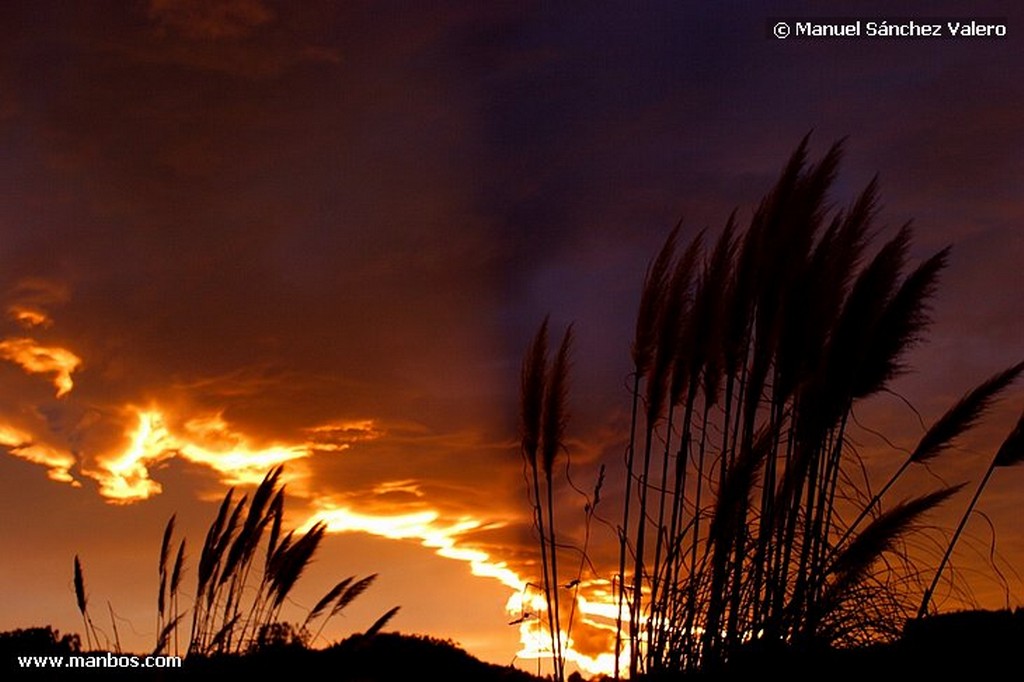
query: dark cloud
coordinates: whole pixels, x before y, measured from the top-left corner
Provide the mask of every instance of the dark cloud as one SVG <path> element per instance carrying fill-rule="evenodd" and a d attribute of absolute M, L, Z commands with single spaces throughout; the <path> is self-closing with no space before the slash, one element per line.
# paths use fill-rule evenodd
<path fill-rule="evenodd" d="M 217 0 L 213 2 L 203 2 L 195 0 L 150 0 L 147 10 L 149 18 L 165 29 L 179 32 L 188 38 L 213 40 L 236 39 L 249 36 L 261 26 L 273 21 L 274 14 L 267 4 L 258 0 Z"/>

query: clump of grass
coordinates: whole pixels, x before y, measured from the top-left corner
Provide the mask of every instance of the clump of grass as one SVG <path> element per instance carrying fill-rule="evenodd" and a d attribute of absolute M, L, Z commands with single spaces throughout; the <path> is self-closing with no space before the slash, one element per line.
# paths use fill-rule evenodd
<path fill-rule="evenodd" d="M 280 481 L 284 469 L 280 466 L 269 472 L 254 492 L 235 501 L 235 489 L 228 490 L 209 529 L 197 564 L 196 583 L 186 655 L 205 655 L 247 652 L 280 640 L 284 631 L 289 639 L 306 646 L 312 645 L 326 625 L 374 582 L 376 574 L 357 580 L 352 576 L 338 583 L 309 611 L 304 621 L 297 627 L 281 620 L 283 605 L 314 558 L 327 530 L 325 524 L 319 522 L 300 535 L 293 529 L 282 536 L 284 486 Z M 153 653 L 165 652 L 172 642 L 177 653 L 179 629 L 188 615 L 178 604 L 185 568 L 185 539 L 180 540 L 174 561 L 170 564 L 176 516 L 172 516 L 165 527 L 158 559 L 157 635 Z M 99 643 L 89 617 L 81 564 L 76 555 L 74 579 L 77 603 L 85 624 L 89 647 Z M 395 606 L 378 619 L 367 632 L 377 633 L 399 610 Z M 315 634 L 310 633 L 314 624 L 318 627 Z"/>
<path fill-rule="evenodd" d="M 665 671 L 713 670 L 750 643 L 844 645 L 894 635 L 915 610 L 924 615 L 948 557 L 992 472 L 1024 460 L 1024 418 L 994 458 L 922 597 L 918 578 L 925 569 L 902 549 L 926 514 L 961 491 L 962 483 L 887 506 L 885 497 L 896 481 L 943 455 L 1023 372 L 1024 363 L 1003 370 L 967 393 L 934 424 L 876 494 L 854 482 L 862 464 L 848 434 L 855 406 L 886 389 L 907 370 L 907 352 L 923 339 L 930 322 L 930 305 L 951 250 L 944 247 L 914 267 L 909 263 L 913 234 L 908 223 L 871 251 L 882 233 L 877 226 L 877 182 L 873 179 L 845 210 L 834 210 L 830 194 L 843 153 L 840 142 L 811 164 L 804 138 L 743 230 L 732 214 L 712 247 L 705 249 L 702 231 L 677 255 L 681 226 L 674 228 L 644 278 L 632 350 L 632 411 L 627 441 L 617 573 L 610 579 L 617 602 L 614 648 L 617 679 L 620 655 L 628 644 L 630 677 Z M 549 495 L 542 506 L 537 458 L 547 379 L 546 321 L 526 355 L 523 377 L 523 451 L 533 476 L 532 492 L 554 655 L 559 657 L 554 541 L 550 470 L 543 470 Z"/>

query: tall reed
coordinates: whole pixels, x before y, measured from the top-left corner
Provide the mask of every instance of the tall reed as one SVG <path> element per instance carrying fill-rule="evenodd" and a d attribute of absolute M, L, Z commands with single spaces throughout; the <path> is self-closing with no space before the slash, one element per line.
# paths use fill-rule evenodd
<path fill-rule="evenodd" d="M 616 602 L 615 677 L 620 678 L 619 657 L 628 649 L 630 677 L 662 671 L 713 670 L 751 644 L 840 645 L 895 635 L 921 599 L 910 577 L 924 569 L 901 549 L 926 514 L 958 493 L 962 483 L 930 491 L 894 503 L 886 499 L 895 482 L 914 472 L 913 464 L 933 461 L 977 422 L 1000 394 L 1024 371 L 1024 363 L 1000 372 L 966 394 L 934 424 L 876 494 L 856 485 L 851 473 L 863 466 L 849 436 L 856 406 L 885 390 L 907 370 L 908 352 L 925 337 L 939 277 L 949 258 L 948 246 L 913 266 L 909 263 L 913 233 L 908 223 L 884 240 L 877 222 L 877 181 L 873 179 L 845 209 L 835 209 L 830 193 L 842 158 L 843 143 L 834 144 L 817 162 L 809 161 L 807 137 L 799 145 L 743 229 L 733 213 L 713 245 L 706 248 L 702 231 L 678 254 L 682 226 L 677 225 L 645 274 L 632 349 L 631 416 L 626 448 L 618 565 L 611 581 Z M 527 352 L 523 370 L 522 449 L 530 470 L 553 654 L 560 659 L 556 549 L 550 469 L 537 464 L 540 431 L 552 369 L 547 368 L 546 320 Z M 982 480 L 982 488 L 994 469 L 1018 461 L 1006 452 L 1024 452 L 1011 435 Z M 924 613 L 935 582 L 919 608 Z"/>
<path fill-rule="evenodd" d="M 538 534 L 542 568 L 542 582 L 554 669 L 553 675 L 556 682 L 564 681 L 564 663 L 558 575 L 558 551 L 555 528 L 554 509 L 554 462 L 564 447 L 567 406 L 568 377 L 572 339 L 572 327 L 567 329 L 552 365 L 548 368 L 547 328 L 549 323 L 545 318 L 524 358 L 522 373 L 520 423 L 522 456 L 529 469 L 534 522 Z M 544 494 L 542 497 L 540 482 L 542 473 L 544 481 Z"/>

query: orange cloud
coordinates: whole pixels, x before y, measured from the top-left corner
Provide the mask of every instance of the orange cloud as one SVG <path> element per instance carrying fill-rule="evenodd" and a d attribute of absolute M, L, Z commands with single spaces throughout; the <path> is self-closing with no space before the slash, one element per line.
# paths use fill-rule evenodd
<path fill-rule="evenodd" d="M 147 498 L 162 491 L 160 484 L 150 478 L 151 465 L 175 456 L 210 467 L 220 473 L 227 485 L 257 484 L 269 469 L 279 464 L 308 457 L 311 451 L 304 444 L 257 447 L 244 435 L 234 430 L 217 414 L 191 418 L 179 429 L 172 429 L 165 414 L 158 408 L 141 409 L 132 407 L 128 411 L 134 414 L 136 423 L 127 431 L 128 444 L 123 450 L 98 457 L 98 466 L 87 473 L 99 482 L 101 494 L 113 502 L 128 503 Z"/>
<path fill-rule="evenodd" d="M 11 299 L 18 304 L 40 309 L 54 305 L 59 305 L 67 302 L 70 296 L 69 288 L 63 283 L 50 279 L 38 277 L 27 277 L 19 280 L 10 292 Z"/>
<path fill-rule="evenodd" d="M 47 444 L 35 442 L 31 435 L 8 424 L 0 423 L 0 446 L 6 446 L 11 454 L 31 462 L 45 466 L 48 470 L 47 474 L 50 479 L 60 482 L 69 483 L 76 487 L 81 485 L 70 475 L 70 470 L 76 463 L 75 457 L 71 453 Z"/>
<path fill-rule="evenodd" d="M 417 540 L 440 556 L 468 563 L 472 575 L 496 580 L 513 590 L 506 604 L 506 611 L 513 621 L 518 620 L 521 648 L 517 656 L 524 659 L 550 658 L 550 640 L 545 624 L 546 605 L 542 593 L 523 578 L 506 562 L 496 559 L 481 549 L 460 545 L 460 539 L 472 532 L 502 526 L 502 522 L 492 522 L 466 517 L 445 521 L 439 511 L 430 509 L 404 514 L 364 514 L 326 500 L 313 502 L 317 509 L 307 521 L 305 528 L 322 521 L 330 533 L 363 532 L 393 540 Z M 614 630 L 616 607 L 605 580 L 582 584 L 576 599 L 577 628 L 585 626 L 589 631 L 606 632 Z M 574 647 L 566 632 L 562 638 L 568 645 L 564 652 L 566 658 L 588 674 L 613 673 L 614 655 L 603 650 L 592 656 Z M 404 480 L 379 484 L 374 492 L 383 493 L 399 490 L 419 494 L 419 489 L 413 481 Z M 623 653 L 623 660 L 628 661 L 628 651 Z"/>
<path fill-rule="evenodd" d="M 62 397 L 72 390 L 73 382 L 70 375 L 81 366 L 82 362 L 80 358 L 65 348 L 43 346 L 28 338 L 11 338 L 0 341 L 0 357 L 20 365 L 27 373 L 53 374 L 53 383 L 57 390 L 56 397 Z"/>
<path fill-rule="evenodd" d="M 52 325 L 52 319 L 45 312 L 38 308 L 32 306 L 20 305 L 12 305 L 8 307 L 8 315 L 13 319 L 26 328 L 33 328 L 40 327 L 45 328 Z"/>
<path fill-rule="evenodd" d="M 334 422 L 306 429 L 309 436 L 308 446 L 316 450 L 329 451 L 334 451 L 346 449 L 354 442 L 372 440 L 382 437 L 384 433 L 373 420 L 365 419 Z"/>

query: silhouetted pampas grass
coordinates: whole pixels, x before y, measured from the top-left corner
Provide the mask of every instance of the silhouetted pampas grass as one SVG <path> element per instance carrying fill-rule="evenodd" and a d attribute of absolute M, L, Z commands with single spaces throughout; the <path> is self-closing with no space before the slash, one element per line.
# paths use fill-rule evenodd
<path fill-rule="evenodd" d="M 282 607 L 314 557 L 326 532 L 326 526 L 319 522 L 300 535 L 293 530 L 281 536 L 285 486 L 279 482 L 283 471 L 279 466 L 268 473 L 252 495 L 235 500 L 235 489 L 228 490 L 208 531 L 198 562 L 187 655 L 203 655 L 248 652 L 284 638 L 310 646 L 319 636 L 328 621 L 339 614 L 374 582 L 376 574 L 358 580 L 353 576 L 339 582 L 316 603 L 298 628 L 280 620 Z M 178 628 L 188 615 L 179 609 L 179 594 L 185 570 L 185 539 L 180 540 L 173 564 L 169 564 L 176 517 L 172 516 L 165 527 L 158 558 L 157 633 L 153 654 L 165 652 L 173 641 L 177 652 Z M 74 582 L 77 605 L 82 615 L 90 648 L 99 645 L 88 611 L 82 567 L 77 555 L 74 564 Z M 377 633 L 399 611 L 396 606 L 379 618 L 364 634 Z M 260 558 L 260 550 L 265 534 L 268 540 Z M 319 621 L 315 636 L 308 629 Z"/>
<path fill-rule="evenodd" d="M 927 513 L 960 492 L 961 483 L 886 506 L 887 492 L 918 465 L 934 461 L 980 420 L 992 404 L 1024 370 L 1024 363 L 1003 370 L 967 393 L 928 429 L 917 446 L 876 493 L 852 483 L 862 465 L 848 435 L 854 408 L 861 401 L 887 390 L 907 369 L 908 352 L 925 337 L 939 276 L 950 258 L 948 246 L 913 266 L 909 262 L 913 234 L 908 223 L 877 247 L 877 182 L 873 179 L 845 210 L 834 210 L 829 194 L 842 156 L 842 143 L 834 144 L 818 162 L 809 162 L 805 137 L 743 230 L 732 215 L 711 249 L 705 249 L 702 231 L 678 254 L 681 226 L 674 228 L 644 277 L 632 350 L 632 408 L 626 450 L 618 567 L 610 581 L 616 602 L 615 677 L 620 677 L 620 656 L 628 651 L 629 676 L 665 671 L 714 670 L 754 643 L 846 646 L 892 636 L 916 610 L 923 614 L 967 517 L 994 469 L 1024 461 L 1024 426 L 1019 425 L 993 459 L 922 600 L 919 577 L 925 570 L 904 549 Z M 550 462 L 537 460 L 553 370 L 548 368 L 545 321 L 525 356 L 523 373 L 522 451 L 529 466 L 553 654 L 560 660 L 556 550 Z M 540 473 L 544 474 L 547 496 L 541 497 Z"/>
<path fill-rule="evenodd" d="M 935 572 L 933 579 L 924 594 L 917 614 L 919 618 L 927 614 L 929 605 L 940 580 L 943 571 L 949 560 L 955 546 L 979 500 L 983 491 L 992 475 L 997 469 L 1017 465 L 1024 462 L 1024 413 L 997 451 L 966 508 Z M 1014 368 L 1020 373 L 1020 364 Z"/>
<path fill-rule="evenodd" d="M 564 680 L 564 665 L 558 577 L 557 546 L 554 517 L 554 485 L 553 476 L 555 460 L 564 448 L 564 433 L 567 420 L 568 377 L 572 339 L 572 328 L 567 329 L 552 365 L 548 367 L 547 329 L 549 321 L 545 320 L 538 331 L 524 359 L 522 371 L 520 420 L 521 450 L 524 461 L 528 468 L 535 526 L 538 533 L 542 568 L 542 579 L 554 667 L 554 679 L 558 682 Z M 540 483 L 541 473 L 544 480 L 544 495 L 542 496 Z"/>
<path fill-rule="evenodd" d="M 93 624 L 87 610 L 88 600 L 85 587 L 84 574 L 79 556 L 75 554 L 74 561 L 73 581 L 76 599 L 76 604 L 83 620 L 83 626 L 86 636 L 87 644 L 90 648 L 99 644 L 96 628 Z"/>

